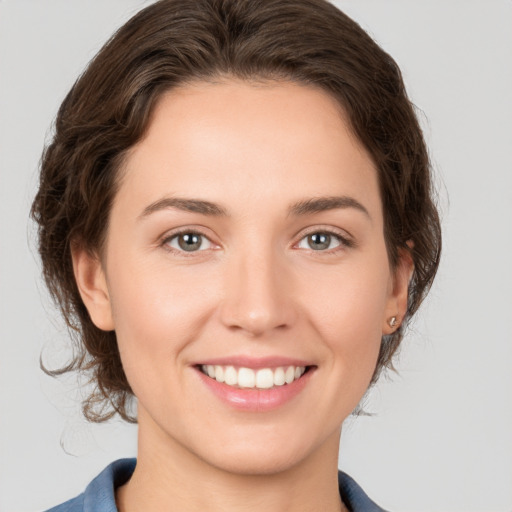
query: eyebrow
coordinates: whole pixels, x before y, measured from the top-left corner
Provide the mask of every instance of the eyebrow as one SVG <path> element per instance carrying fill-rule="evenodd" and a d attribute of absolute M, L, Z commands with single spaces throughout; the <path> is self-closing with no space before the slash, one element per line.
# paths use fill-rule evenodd
<path fill-rule="evenodd" d="M 349 196 L 331 196 L 327 197 L 312 198 L 299 201 L 295 203 L 290 207 L 289 214 L 297 216 L 312 214 L 335 209 L 343 209 L 352 208 L 358 210 L 371 219 L 371 217 L 367 209 L 358 201 L 354 198 Z"/>
<path fill-rule="evenodd" d="M 203 200 L 167 197 L 156 201 L 145 208 L 139 217 L 140 218 L 144 218 L 155 212 L 166 209 L 173 208 L 185 211 L 211 216 L 227 216 L 226 210 L 217 204 Z"/>
<path fill-rule="evenodd" d="M 318 213 L 325 211 L 336 209 L 343 209 L 352 208 L 360 211 L 371 219 L 369 212 L 361 203 L 354 198 L 349 196 L 331 196 L 327 197 L 311 198 L 298 201 L 290 206 L 288 211 L 288 215 L 301 216 Z M 211 216 L 220 216 L 227 217 L 228 213 L 223 207 L 215 203 L 209 201 L 189 198 L 165 197 L 154 202 L 147 206 L 139 216 L 140 219 L 148 216 L 157 211 L 173 208 L 185 211 Z"/>

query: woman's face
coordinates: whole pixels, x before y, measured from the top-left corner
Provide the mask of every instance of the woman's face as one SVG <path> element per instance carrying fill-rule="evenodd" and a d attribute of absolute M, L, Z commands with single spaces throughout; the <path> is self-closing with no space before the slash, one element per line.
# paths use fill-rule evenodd
<path fill-rule="evenodd" d="M 316 458 L 336 457 L 341 424 L 363 396 L 374 373 L 382 334 L 391 332 L 386 320 L 403 312 L 409 272 L 391 273 L 383 233 L 383 215 L 376 170 L 365 150 L 351 133 L 335 100 L 320 90 L 289 83 L 253 84 L 229 79 L 218 84 L 200 83 L 172 90 L 159 100 L 145 137 L 129 153 L 121 173 L 120 187 L 112 208 L 104 257 L 100 267 L 84 253 L 74 255 L 77 279 L 94 322 L 103 329 L 115 329 L 124 370 L 138 401 L 141 443 L 158 451 L 173 450 L 218 468 L 241 473 L 273 473 Z"/>

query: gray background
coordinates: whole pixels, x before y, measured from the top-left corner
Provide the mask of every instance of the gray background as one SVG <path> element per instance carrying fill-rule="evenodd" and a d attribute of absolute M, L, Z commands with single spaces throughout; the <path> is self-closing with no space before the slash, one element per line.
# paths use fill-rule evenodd
<path fill-rule="evenodd" d="M 512 2 L 508 0 L 345 0 L 336 3 L 362 24 L 399 63 L 414 102 L 424 112 L 421 116 L 437 172 L 442 204 L 445 242 L 444 256 L 437 282 L 425 307 L 404 343 L 398 367 L 401 375 L 382 380 L 371 395 L 367 408 L 377 415 L 346 422 L 339 465 L 357 479 L 377 503 L 396 512 L 425 511 L 480 512 L 512 511 L 512 151 Z M 100 426 L 89 425 L 80 417 L 79 402 L 82 395 L 75 377 L 53 380 L 37 369 L 41 350 L 52 365 L 66 360 L 66 333 L 41 283 L 28 211 L 36 185 L 38 159 L 58 105 L 80 71 L 114 29 L 146 3 L 139 0 L 0 0 L 0 511 L 38 511 L 80 493 L 88 481 L 113 459 L 136 454 L 136 428 L 116 421 Z"/>

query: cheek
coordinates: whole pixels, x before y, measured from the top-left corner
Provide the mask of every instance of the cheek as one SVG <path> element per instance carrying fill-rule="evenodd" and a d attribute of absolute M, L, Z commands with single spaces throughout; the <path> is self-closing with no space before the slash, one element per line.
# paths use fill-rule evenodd
<path fill-rule="evenodd" d="M 389 270 L 381 265 L 362 264 L 358 266 L 354 265 L 335 269 L 328 273 L 318 272 L 313 278 L 303 282 L 304 289 L 301 294 L 308 305 L 309 316 L 314 328 L 319 334 L 331 354 L 333 363 L 345 366 L 345 371 L 354 374 L 365 369 L 364 374 L 373 373 L 381 342 L 383 321 L 385 314 L 389 289 Z"/>
<path fill-rule="evenodd" d="M 133 265 L 125 264 L 111 272 L 110 289 L 115 328 L 124 368 L 127 374 L 134 371 L 139 373 L 151 366 L 153 371 L 157 366 L 154 362 L 176 360 L 182 351 L 197 335 L 206 321 L 214 301 L 201 284 L 196 276 L 182 272 L 169 273 L 168 269 L 157 264 L 151 264 L 146 261 L 143 265 Z"/>

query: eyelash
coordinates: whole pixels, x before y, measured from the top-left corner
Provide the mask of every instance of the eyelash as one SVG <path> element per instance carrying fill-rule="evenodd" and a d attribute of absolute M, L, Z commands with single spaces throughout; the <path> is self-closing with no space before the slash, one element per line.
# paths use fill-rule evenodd
<path fill-rule="evenodd" d="M 326 235 L 330 237 L 335 239 L 339 244 L 339 245 L 331 249 L 322 250 L 308 249 L 313 253 L 325 255 L 335 255 L 340 251 L 355 247 L 355 242 L 351 239 L 337 231 L 332 229 L 333 228 L 319 229 L 318 228 L 314 230 L 303 234 L 299 240 L 294 246 L 296 246 L 309 237 L 313 235 Z"/>
<path fill-rule="evenodd" d="M 324 255 L 328 255 L 335 254 L 340 251 L 349 248 L 354 248 L 356 245 L 354 241 L 331 228 L 325 229 L 316 229 L 305 233 L 300 237 L 299 241 L 294 244 L 294 248 L 297 245 L 309 236 L 318 234 L 330 236 L 339 242 L 338 246 L 332 249 L 322 250 L 309 249 L 313 253 L 320 253 Z M 171 241 L 183 235 L 195 235 L 203 238 L 207 240 L 212 244 L 214 243 L 205 234 L 200 231 L 192 229 L 182 229 L 184 230 L 177 231 L 162 239 L 161 245 L 168 251 L 183 257 L 191 257 L 198 253 L 203 252 L 208 249 L 193 251 L 187 251 L 174 248 L 169 245 Z"/>
<path fill-rule="evenodd" d="M 187 251 L 174 248 L 169 245 L 171 241 L 183 235 L 196 235 L 203 238 L 207 240 L 212 244 L 213 244 L 206 234 L 194 229 L 184 229 L 174 232 L 168 236 L 165 236 L 161 243 L 165 250 L 183 257 L 193 257 L 197 253 L 205 252 L 204 250 L 200 251 Z"/>

